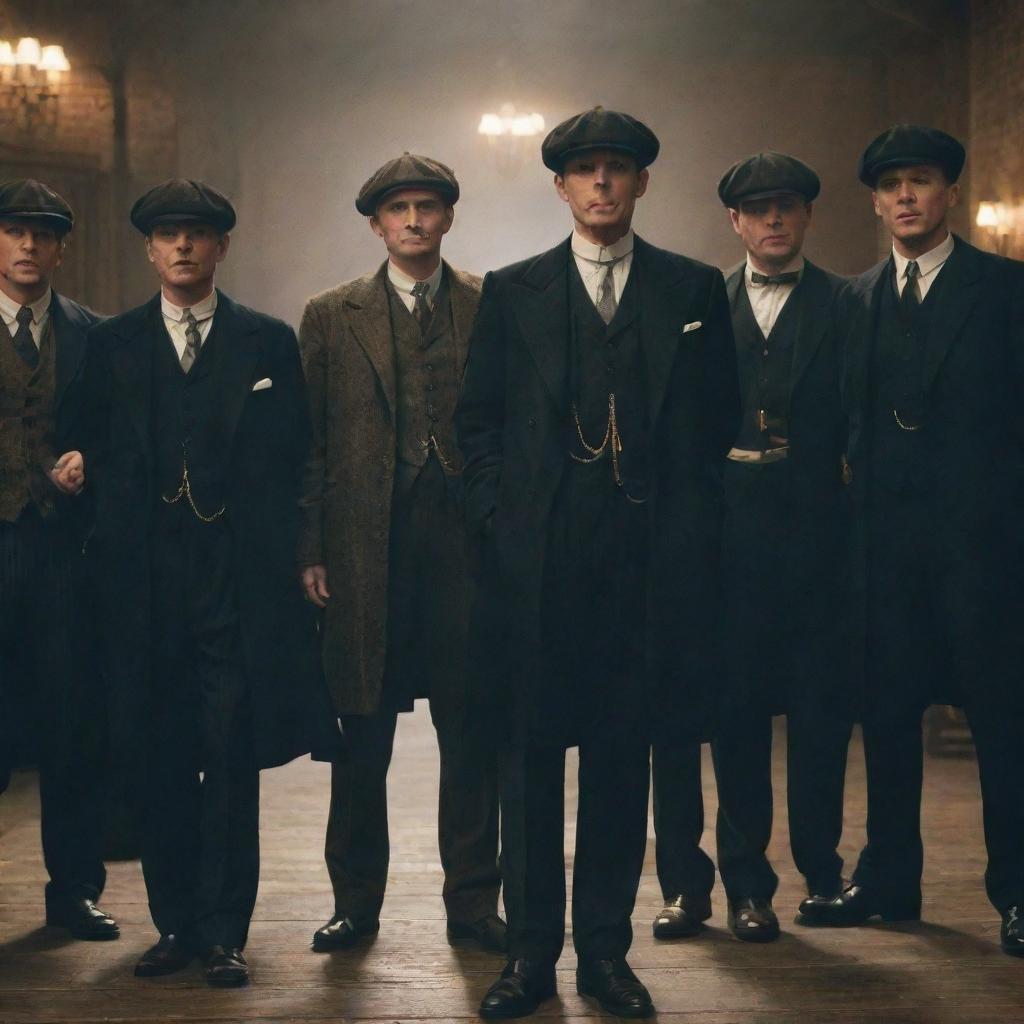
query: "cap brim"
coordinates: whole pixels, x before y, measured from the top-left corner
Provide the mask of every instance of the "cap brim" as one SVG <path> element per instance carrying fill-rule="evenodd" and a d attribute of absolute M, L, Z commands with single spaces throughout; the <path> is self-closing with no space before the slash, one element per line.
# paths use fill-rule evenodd
<path fill-rule="evenodd" d="M 746 194 L 732 199 L 726 202 L 727 207 L 734 208 L 743 203 L 762 199 L 779 197 L 784 196 L 794 196 L 806 202 L 814 201 L 803 192 L 793 189 L 775 189 Z"/>
<path fill-rule="evenodd" d="M 557 161 L 553 160 L 545 160 L 545 165 L 556 173 L 560 173 L 566 162 L 570 159 L 583 153 L 605 150 L 624 153 L 632 157 L 636 161 L 638 169 L 642 169 L 650 164 L 654 160 L 643 161 L 640 153 L 636 148 L 617 143 L 598 142 L 596 143 L 583 145 L 572 148 L 559 157 Z"/>
<path fill-rule="evenodd" d="M 890 157 L 872 166 L 870 174 L 865 171 L 861 176 L 861 181 L 873 189 L 879 176 L 883 171 L 898 167 L 904 167 L 922 165 L 933 166 L 942 170 L 945 175 L 950 176 L 950 170 L 947 164 L 932 157 L 926 157 L 919 154 Z"/>
<path fill-rule="evenodd" d="M 65 215 L 51 212 L 23 211 L 7 211 L 0 214 L 0 219 L 34 220 L 52 223 L 69 231 L 73 228 L 73 220 Z"/>

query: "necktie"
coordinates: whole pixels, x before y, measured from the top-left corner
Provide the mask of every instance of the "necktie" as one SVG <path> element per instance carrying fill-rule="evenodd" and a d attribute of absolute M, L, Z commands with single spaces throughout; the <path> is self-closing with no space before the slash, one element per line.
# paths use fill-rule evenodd
<path fill-rule="evenodd" d="M 617 301 L 615 295 L 613 272 L 613 268 L 618 259 L 607 263 L 605 274 L 598 291 L 597 311 L 606 325 L 614 318 L 617 308 Z"/>
<path fill-rule="evenodd" d="M 760 285 L 777 285 L 794 283 L 798 282 L 800 276 L 799 271 L 787 272 L 774 275 L 764 275 L 752 270 L 751 275 L 752 283 Z"/>
<path fill-rule="evenodd" d="M 22 306 L 16 315 L 18 327 L 13 337 L 14 347 L 21 359 L 32 369 L 38 368 L 39 360 L 39 351 L 31 332 L 30 325 L 33 319 L 32 310 L 26 306 Z"/>
<path fill-rule="evenodd" d="M 916 282 L 919 272 L 918 264 L 914 261 L 909 261 L 906 267 L 904 275 L 906 280 L 899 304 L 902 312 L 913 315 L 916 311 L 920 303 Z"/>
<path fill-rule="evenodd" d="M 183 320 L 186 324 L 185 336 L 186 340 L 186 346 L 180 358 L 180 364 L 183 371 L 188 373 L 198 357 L 201 345 L 201 338 L 198 326 L 198 322 L 192 313 L 190 307 L 183 311 Z"/>
<path fill-rule="evenodd" d="M 415 283 L 412 288 L 412 293 L 415 299 L 413 314 L 419 326 L 421 334 L 426 332 L 430 322 L 431 310 L 427 298 L 429 290 L 429 282 L 421 281 Z"/>

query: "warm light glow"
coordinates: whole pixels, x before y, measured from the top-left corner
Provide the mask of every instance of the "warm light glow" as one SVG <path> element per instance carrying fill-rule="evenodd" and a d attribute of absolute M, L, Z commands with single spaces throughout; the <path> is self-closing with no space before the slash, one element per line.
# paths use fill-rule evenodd
<path fill-rule="evenodd" d="M 5 40 L 0 40 L 0 67 L 11 67 L 15 66 L 17 62 L 15 56 L 11 43 Z"/>
<path fill-rule="evenodd" d="M 478 128 L 479 133 L 492 138 L 502 136 L 531 137 L 544 131 L 545 123 L 543 116 L 538 113 L 517 113 L 513 104 L 503 104 L 499 113 L 485 113 L 481 118 Z"/>
<path fill-rule="evenodd" d="M 39 40 L 34 37 L 22 37 L 18 42 L 15 56 L 17 64 L 24 65 L 38 66 L 40 60 L 41 50 Z"/>
<path fill-rule="evenodd" d="M 41 71 L 65 72 L 70 70 L 70 64 L 61 45 L 48 45 L 42 47 L 40 60 L 38 66 Z"/>
<path fill-rule="evenodd" d="M 981 202 L 979 205 L 976 220 L 977 226 L 991 228 L 997 227 L 999 223 L 999 218 L 995 204 L 991 202 Z"/>

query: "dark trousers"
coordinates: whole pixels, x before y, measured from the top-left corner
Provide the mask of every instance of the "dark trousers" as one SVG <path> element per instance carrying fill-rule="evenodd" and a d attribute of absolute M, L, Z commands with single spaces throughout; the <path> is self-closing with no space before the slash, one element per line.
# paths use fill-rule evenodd
<path fill-rule="evenodd" d="M 874 888 L 889 908 L 906 912 L 920 908 L 923 850 L 920 832 L 922 773 L 922 711 L 932 697 L 933 680 L 942 678 L 963 704 L 977 749 L 988 860 L 986 886 L 989 899 L 998 910 L 1024 902 L 1024 802 L 1020 795 L 1020 780 L 1024 775 L 1024 712 L 1013 691 L 1019 686 L 1020 665 L 1009 664 L 1004 654 L 1011 639 L 992 623 L 992 609 L 976 598 L 999 580 L 999 568 L 980 564 L 965 537 L 945 537 L 943 520 L 922 497 L 886 495 L 881 492 L 869 518 L 871 550 L 868 583 L 867 686 L 863 724 L 868 794 L 867 842 L 857 865 L 853 881 Z"/>
<path fill-rule="evenodd" d="M 645 854 L 649 768 L 648 745 L 635 736 L 613 737 L 602 735 L 598 741 L 585 740 L 579 745 L 578 808 L 572 891 L 572 924 L 574 944 L 579 962 L 624 957 L 632 942 L 631 917 Z M 511 957 L 553 962 L 560 956 L 564 940 L 566 899 L 564 841 L 564 796 L 565 748 L 551 745 L 521 745 L 505 752 L 502 758 L 502 860 Z"/>
<path fill-rule="evenodd" d="M 39 770 L 43 856 L 50 880 L 46 888 L 47 904 L 78 898 L 98 899 L 105 882 L 102 848 L 103 772 L 102 745 L 94 740 L 103 733 L 104 713 L 84 617 L 79 546 L 60 523 L 41 519 L 32 507 L 14 523 L 0 523 L 0 673 L 1 763 L 11 761 L 14 743 L 11 709 L 15 703 L 26 713 L 26 725 L 34 742 L 23 753 L 34 754 Z"/>
<path fill-rule="evenodd" d="M 396 711 L 382 710 L 371 716 L 342 716 L 342 724 L 348 757 L 332 765 L 331 799 L 326 838 L 325 856 L 334 894 L 336 912 L 360 922 L 376 922 L 384 898 L 390 855 L 387 806 L 387 779 L 397 718 Z M 438 841 L 444 876 L 443 896 L 448 920 L 471 923 L 496 912 L 499 887 L 497 778 L 494 759 L 480 733 L 462 729 L 463 715 L 446 714 L 443 702 L 432 700 L 430 706 L 440 753 L 440 775 L 438 817 Z"/>
<path fill-rule="evenodd" d="M 142 861 L 151 913 L 159 933 L 180 935 L 201 951 L 215 945 L 244 947 L 256 897 L 259 877 L 259 773 L 253 758 L 248 700 L 241 661 L 238 616 L 232 569 L 233 550 L 228 526 L 222 522 L 200 523 L 188 509 L 161 510 L 154 545 L 154 670 Z"/>

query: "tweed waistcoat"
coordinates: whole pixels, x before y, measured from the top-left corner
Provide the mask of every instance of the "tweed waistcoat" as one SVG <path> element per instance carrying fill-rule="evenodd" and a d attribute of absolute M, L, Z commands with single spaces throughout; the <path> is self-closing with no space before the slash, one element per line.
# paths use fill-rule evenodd
<path fill-rule="evenodd" d="M 12 337 L 6 327 L 0 326 L 0 521 L 14 522 L 28 504 L 33 503 L 45 517 L 54 511 L 54 489 L 45 475 L 45 469 L 59 455 L 53 450 L 55 426 L 54 409 L 56 359 L 51 317 L 47 321 L 40 345 L 40 359 L 36 369 L 30 369 L 15 350 Z"/>

